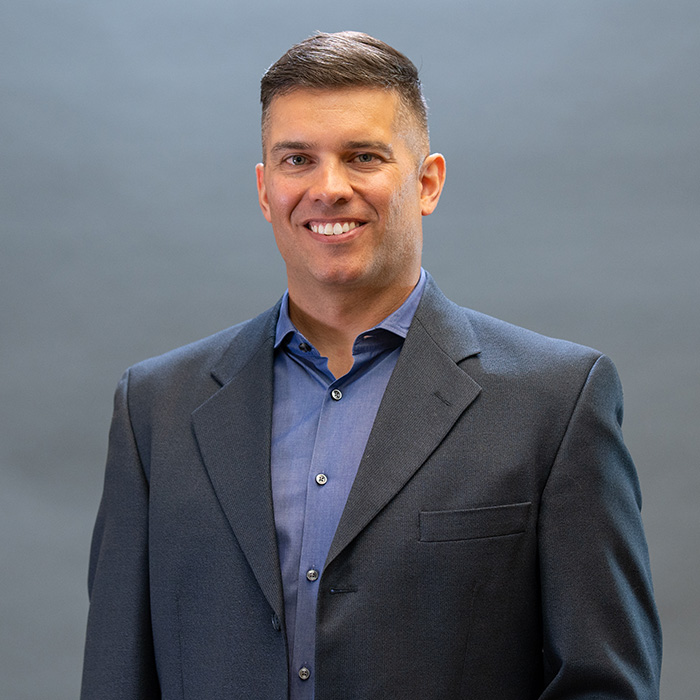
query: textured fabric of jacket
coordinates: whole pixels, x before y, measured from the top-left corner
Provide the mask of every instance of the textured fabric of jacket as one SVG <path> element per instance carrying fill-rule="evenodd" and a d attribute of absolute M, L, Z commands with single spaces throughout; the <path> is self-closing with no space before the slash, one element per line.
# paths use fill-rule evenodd
<path fill-rule="evenodd" d="M 316 700 L 402 700 L 657 699 L 662 638 L 653 601 L 637 476 L 621 437 L 622 393 L 613 363 L 594 350 L 536 334 L 450 303 L 430 278 L 379 410 L 319 583 L 314 687 Z M 288 696 L 282 589 L 270 489 L 273 343 L 277 306 L 255 319 L 127 370 L 117 390 L 103 496 L 94 533 L 89 576 L 90 607 L 81 700 L 285 700 Z"/>

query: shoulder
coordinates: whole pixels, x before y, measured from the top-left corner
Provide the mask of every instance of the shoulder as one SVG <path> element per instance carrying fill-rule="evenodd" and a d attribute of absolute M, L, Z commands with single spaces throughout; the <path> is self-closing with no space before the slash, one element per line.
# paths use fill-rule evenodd
<path fill-rule="evenodd" d="M 192 378 L 201 377 L 209 374 L 212 368 L 239 334 L 244 330 L 249 321 L 245 321 L 207 337 L 139 362 L 126 369 L 131 383 L 171 381 L 179 377 L 186 376 Z"/>
<path fill-rule="evenodd" d="M 483 384 L 499 385 L 556 403 L 562 400 L 576 400 L 587 384 L 592 384 L 611 397 L 613 405 L 621 402 L 622 390 L 617 371 L 612 361 L 597 349 L 562 339 L 550 337 L 468 309 L 467 315 L 481 348 L 480 353 L 465 363 L 464 368 Z"/>
<path fill-rule="evenodd" d="M 142 361 L 128 368 L 125 374 L 131 395 L 170 397 L 188 403 L 187 396 L 196 401 L 222 384 L 242 365 L 255 356 L 260 347 L 271 345 L 278 313 L 278 304 L 256 317 L 237 324 L 207 337 L 157 356 Z"/>
<path fill-rule="evenodd" d="M 602 354 L 593 348 L 563 339 L 547 336 L 534 331 L 470 309 L 464 309 L 465 315 L 468 319 L 481 348 L 481 353 L 491 361 L 511 365 L 534 366 L 542 364 L 577 363 L 583 362 L 594 363 Z"/>
<path fill-rule="evenodd" d="M 437 344 L 442 346 L 456 361 L 476 355 L 491 366 L 524 370 L 542 365 L 578 364 L 582 362 L 592 364 L 600 357 L 601 353 L 592 348 L 565 340 L 549 337 L 536 332 L 456 304 L 445 297 L 430 276 L 421 302 L 415 317 Z"/>
<path fill-rule="evenodd" d="M 445 297 L 431 279 L 415 317 L 436 344 L 440 347 L 485 390 L 491 389 L 506 392 L 510 395 L 522 394 L 556 403 L 566 395 L 568 401 L 575 400 L 591 375 L 617 393 L 619 389 L 619 382 L 615 368 L 611 361 L 596 349 L 562 339 L 550 337 L 456 304 Z"/>

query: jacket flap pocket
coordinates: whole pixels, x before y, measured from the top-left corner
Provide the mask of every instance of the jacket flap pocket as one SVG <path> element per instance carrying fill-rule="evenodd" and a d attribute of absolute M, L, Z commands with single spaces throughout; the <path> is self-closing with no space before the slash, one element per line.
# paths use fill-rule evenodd
<path fill-rule="evenodd" d="M 521 533 L 525 530 L 531 502 L 513 504 L 453 511 L 422 511 L 419 515 L 421 541 L 439 541 L 462 540 L 496 537 Z"/>

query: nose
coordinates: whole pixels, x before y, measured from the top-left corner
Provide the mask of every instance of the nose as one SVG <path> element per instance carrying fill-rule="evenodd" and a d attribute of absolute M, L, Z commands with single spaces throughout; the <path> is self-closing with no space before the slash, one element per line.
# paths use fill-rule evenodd
<path fill-rule="evenodd" d="M 353 190 L 348 173 L 343 163 L 338 161 L 325 161 L 318 164 L 313 173 L 313 178 L 308 191 L 312 200 L 320 202 L 328 206 L 343 203 L 351 198 L 353 194 Z"/>

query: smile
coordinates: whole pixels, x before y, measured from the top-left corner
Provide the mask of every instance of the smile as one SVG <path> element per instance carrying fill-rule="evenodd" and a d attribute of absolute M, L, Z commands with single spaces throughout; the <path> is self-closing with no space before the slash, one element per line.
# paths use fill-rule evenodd
<path fill-rule="evenodd" d="M 342 223 L 338 222 L 333 223 L 315 222 L 311 221 L 306 226 L 313 231 L 313 232 L 327 236 L 339 235 L 343 233 L 346 233 L 364 224 L 363 222 L 355 221 L 347 221 Z"/>

